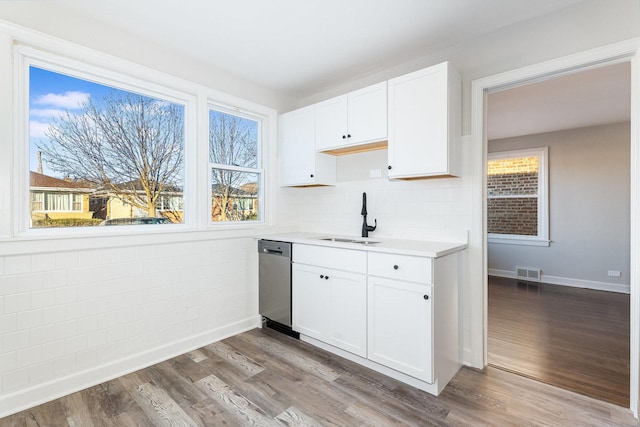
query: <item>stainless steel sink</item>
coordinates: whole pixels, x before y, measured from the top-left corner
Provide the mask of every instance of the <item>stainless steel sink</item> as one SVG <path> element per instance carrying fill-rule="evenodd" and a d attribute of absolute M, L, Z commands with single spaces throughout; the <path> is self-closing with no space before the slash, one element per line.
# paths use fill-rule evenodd
<path fill-rule="evenodd" d="M 363 240 L 347 238 L 340 238 L 328 237 L 326 238 L 321 238 L 320 240 L 337 242 L 346 243 L 353 243 L 367 245 L 375 244 L 380 243 L 377 241 Z"/>

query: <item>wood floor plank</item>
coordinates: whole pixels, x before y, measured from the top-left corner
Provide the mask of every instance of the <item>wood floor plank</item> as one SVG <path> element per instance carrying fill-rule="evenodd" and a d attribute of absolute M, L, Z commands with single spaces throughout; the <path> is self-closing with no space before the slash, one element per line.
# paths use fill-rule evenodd
<path fill-rule="evenodd" d="M 184 411 L 168 394 L 165 390 L 157 387 L 151 383 L 146 383 L 138 386 L 136 391 L 132 396 L 148 417 L 154 426 L 191 427 L 197 425 Z"/>
<path fill-rule="evenodd" d="M 238 393 L 214 375 L 209 376 L 197 381 L 198 387 L 204 392 L 227 408 L 231 412 L 237 415 L 240 421 L 249 425 L 261 427 L 268 427 L 277 426 L 276 422 L 273 418 L 268 416 L 266 412 L 250 401 Z"/>
<path fill-rule="evenodd" d="M 282 425 L 292 427 L 323 427 L 323 425 L 312 417 L 309 416 L 299 409 L 295 407 L 289 407 L 284 411 L 277 415 L 276 418 Z"/>
<path fill-rule="evenodd" d="M 406 426 L 599 426 L 640 427 L 628 409 L 491 367 L 481 371 L 462 367 L 440 396 L 436 397 L 305 343 L 270 330 L 257 329 L 224 340 L 213 349 L 208 346 L 49 403 L 32 408 L 0 420 L 0 427 L 27 426 L 153 426 L 176 425 L 211 426 L 359 426 L 363 425 Z"/>
<path fill-rule="evenodd" d="M 546 284 L 527 285 L 512 279 L 491 277 L 489 281 L 489 303 L 488 336 L 489 363 L 494 366 L 538 380 L 623 406 L 629 406 L 629 295 Z"/>
<path fill-rule="evenodd" d="M 243 355 L 232 347 L 222 342 L 217 342 L 207 346 L 205 348 L 214 352 L 231 363 L 243 369 L 247 374 L 250 377 L 264 370 L 264 368 L 257 363 Z"/>

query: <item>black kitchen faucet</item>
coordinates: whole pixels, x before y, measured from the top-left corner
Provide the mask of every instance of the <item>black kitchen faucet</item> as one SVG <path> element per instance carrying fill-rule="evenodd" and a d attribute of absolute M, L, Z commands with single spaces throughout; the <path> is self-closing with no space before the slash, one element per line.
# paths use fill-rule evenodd
<path fill-rule="evenodd" d="M 363 215 L 362 237 L 368 237 L 368 232 L 373 231 L 377 228 L 377 219 L 374 219 L 374 226 L 371 226 L 367 224 L 367 217 L 366 196 L 366 192 L 363 193 L 363 198 L 361 215 Z"/>

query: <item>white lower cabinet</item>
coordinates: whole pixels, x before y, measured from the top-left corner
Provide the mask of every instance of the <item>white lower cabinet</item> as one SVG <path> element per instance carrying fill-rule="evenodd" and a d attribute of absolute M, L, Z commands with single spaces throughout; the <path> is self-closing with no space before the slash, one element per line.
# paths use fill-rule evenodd
<path fill-rule="evenodd" d="M 369 276 L 368 285 L 368 359 L 416 378 L 429 383 L 433 383 L 433 351 L 432 340 L 433 312 L 432 308 L 433 294 L 432 286 Z"/>
<path fill-rule="evenodd" d="M 437 258 L 362 250 L 351 250 L 310 245 L 293 244 L 293 329 L 301 333 L 301 338 L 341 355 L 433 394 L 438 395 L 461 366 L 459 319 L 458 274 L 460 252 Z"/>
<path fill-rule="evenodd" d="M 367 343 L 367 286 L 365 274 L 334 269 L 318 265 L 310 265 L 295 262 L 296 252 L 299 258 L 304 258 L 300 252 L 306 249 L 297 244 L 294 248 L 294 263 L 292 269 L 293 291 L 293 329 L 303 334 L 359 356 L 366 357 Z M 346 251 L 346 260 L 351 255 L 363 255 L 353 251 Z M 319 248 L 312 247 L 310 253 L 318 252 Z M 323 258 L 319 256 L 317 262 L 324 265 Z M 331 251 L 331 249 L 320 248 L 321 255 L 323 249 Z M 365 259 L 361 257 L 364 265 Z"/>

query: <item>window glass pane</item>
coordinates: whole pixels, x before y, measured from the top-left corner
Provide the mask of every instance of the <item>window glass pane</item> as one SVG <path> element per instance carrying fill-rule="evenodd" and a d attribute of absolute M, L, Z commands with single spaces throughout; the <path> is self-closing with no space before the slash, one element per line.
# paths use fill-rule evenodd
<path fill-rule="evenodd" d="M 210 163 L 250 168 L 254 168 L 258 167 L 258 122 L 253 120 L 215 110 L 210 110 L 209 115 L 209 159 Z"/>
<path fill-rule="evenodd" d="M 528 198 L 492 198 L 488 199 L 488 209 L 487 221 L 488 233 L 496 234 L 534 236 L 538 234 L 538 198 L 526 197 Z"/>
<path fill-rule="evenodd" d="M 524 195 L 538 195 L 538 180 L 539 160 L 537 156 L 526 157 L 499 159 L 488 161 L 488 173 L 487 192 L 489 196 Z"/>
<path fill-rule="evenodd" d="M 488 196 L 487 209 L 487 229 L 489 234 L 496 234 L 522 236 L 538 236 L 539 159 L 537 155 L 516 157 L 507 155 L 503 158 L 488 160 L 487 192 Z"/>
<path fill-rule="evenodd" d="M 260 125 L 258 121 L 212 109 L 209 113 L 209 159 L 211 170 L 211 221 L 215 223 L 228 222 L 255 221 L 259 220 L 261 216 L 259 200 L 261 176 L 259 161 Z"/>
<path fill-rule="evenodd" d="M 183 222 L 184 132 L 185 109 L 182 105 L 31 66 L 29 70 L 30 162 L 30 192 L 45 192 L 44 206 L 32 196 L 31 227 L 114 225 Z M 178 200 L 158 211 L 158 200 L 165 195 Z M 156 220 L 133 220 L 133 218 L 165 218 Z"/>
<path fill-rule="evenodd" d="M 237 221 L 256 221 L 259 217 L 258 213 L 259 175 L 256 173 L 249 173 L 217 168 L 211 170 L 212 182 L 212 201 L 211 220 L 214 222 Z"/>

